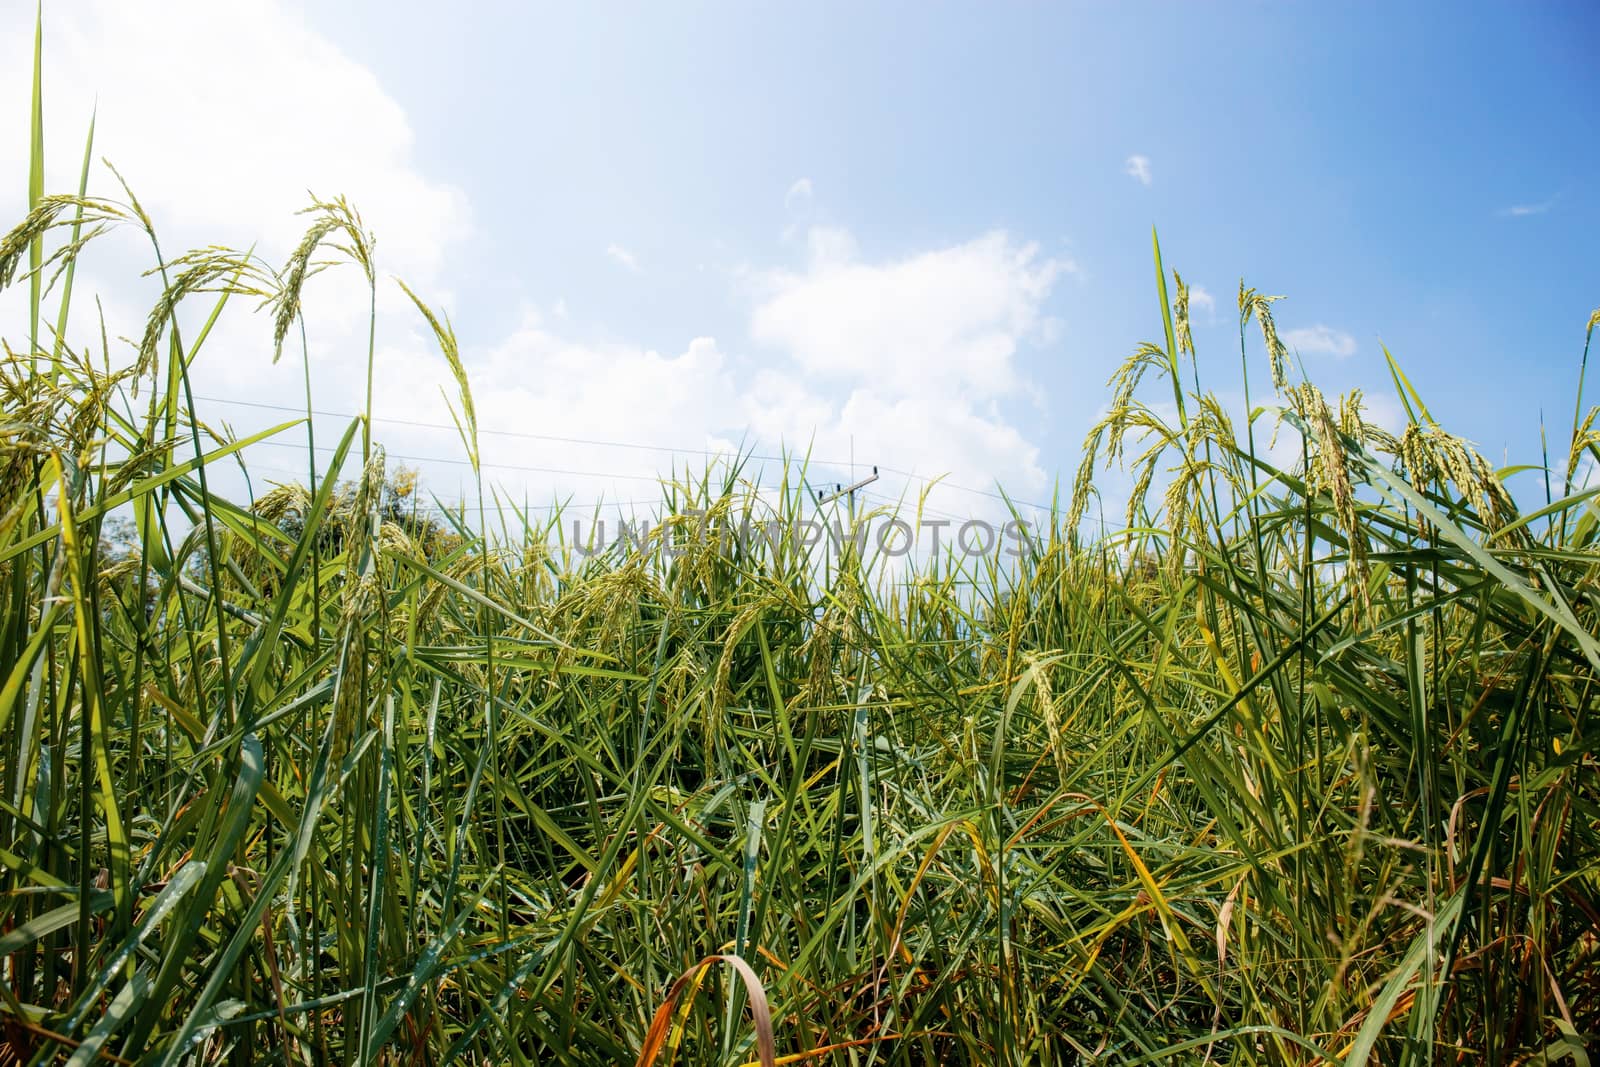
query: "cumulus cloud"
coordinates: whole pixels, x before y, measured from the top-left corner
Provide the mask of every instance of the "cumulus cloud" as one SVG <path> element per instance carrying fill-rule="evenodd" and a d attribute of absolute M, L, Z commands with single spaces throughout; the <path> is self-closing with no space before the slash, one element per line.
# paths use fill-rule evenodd
<path fill-rule="evenodd" d="M 804 272 L 775 272 L 762 277 L 751 321 L 751 337 L 791 361 L 782 376 L 768 377 L 765 389 L 794 398 L 790 404 L 767 402 L 758 430 L 790 438 L 810 430 L 835 453 L 849 438 L 871 460 L 988 486 L 997 478 L 1011 485 L 1034 488 L 1044 483 L 1036 451 L 1004 415 L 1000 402 L 1018 393 L 1024 381 L 1017 365 L 1018 349 L 1046 333 L 1045 301 L 1058 278 L 1073 267 L 1001 232 L 904 258 L 877 262 L 863 261 L 847 232 L 814 228 L 810 236 L 811 261 Z M 831 395 L 845 398 L 834 406 L 825 402 Z"/>
<path fill-rule="evenodd" d="M 613 243 L 606 248 L 606 255 L 615 262 L 631 272 L 639 273 L 640 267 L 637 258 L 631 251 L 617 244 Z"/>
<path fill-rule="evenodd" d="M 514 497 L 540 504 L 567 493 L 582 502 L 656 497 L 655 474 L 670 474 L 674 462 L 701 468 L 709 457 L 628 445 L 658 444 L 714 452 L 737 448 L 742 433 L 743 411 L 731 362 L 711 337 L 696 338 L 675 355 L 628 343 L 583 341 L 551 329 L 537 312 L 530 312 L 514 331 L 498 343 L 469 353 L 471 384 L 482 435 L 483 459 L 490 479 Z M 386 417 L 414 422 L 439 421 L 441 382 L 448 380 L 441 361 L 400 361 L 381 383 L 376 405 Z M 408 430 L 417 451 L 449 456 L 454 432 L 434 431 L 430 437 L 414 427 Z M 436 487 L 443 472 L 431 471 Z"/>
<path fill-rule="evenodd" d="M 1345 359 L 1357 350 L 1356 340 L 1349 334 L 1322 324 L 1318 324 L 1310 327 L 1287 330 L 1282 338 L 1289 347 L 1305 353 L 1322 353 Z"/>
<path fill-rule="evenodd" d="M 306 230 L 309 189 L 324 200 L 345 195 L 377 238 L 379 335 L 405 341 L 383 346 L 379 360 L 425 362 L 429 346 L 409 328 L 417 313 L 388 279 L 394 274 L 447 305 L 441 283 L 447 258 L 472 227 L 467 195 L 423 170 L 405 111 L 369 70 L 307 26 L 300 12 L 268 0 L 218 6 L 194 0 L 139 3 L 92 0 L 47 10 L 44 29 L 46 192 L 76 191 L 89 117 L 97 118 L 89 194 L 123 200 L 123 189 L 98 160 L 114 163 L 152 218 L 168 257 L 209 244 L 251 249 L 271 266 L 281 265 Z M 321 273 L 307 283 L 305 307 L 319 405 L 346 410 L 356 407 L 364 393 L 367 299 L 360 271 L 347 267 Z M 94 295 L 104 307 L 114 362 L 129 355 L 115 338 L 138 335 L 159 290 L 160 278 L 139 276 L 153 265 L 150 246 L 131 228 L 95 242 L 79 268 L 69 337 L 80 344 L 100 337 Z M 256 404 L 294 404 L 303 400 L 293 367 L 273 366 L 270 322 L 235 300 L 193 367 L 197 393 Z M 0 35 L 0 98 L 25 101 L 30 91 L 32 33 Z M 220 430 L 230 423 L 244 430 L 288 418 L 273 411 L 202 405 L 205 419 Z M 0 175 L 26 173 L 26 137 L 0 137 Z M 11 342 L 25 293 L 20 285 L 0 295 L 0 321 Z M 12 222 L 26 210 L 21 181 L 0 186 L 0 211 Z M 185 315 L 204 315 L 210 304 L 189 300 Z"/>
<path fill-rule="evenodd" d="M 186 239 L 233 244 L 277 257 L 294 246 L 307 222 L 295 213 L 307 203 L 308 188 L 325 198 L 345 194 L 379 235 L 388 267 L 421 282 L 432 277 L 445 250 L 465 232 L 469 217 L 463 192 L 423 174 L 413 159 L 413 133 L 403 110 L 365 68 L 308 28 L 298 15 L 265 0 L 223 6 L 188 0 L 166 4 L 99 1 L 50 9 L 45 18 L 45 100 L 50 191 L 76 189 L 83 134 L 97 109 L 95 157 L 109 159 L 127 179 L 166 237 L 187 248 Z M 11 33 L 0 42 L 0 88 L 11 101 L 28 99 L 32 33 Z M 26 137 L 0 139 L 0 174 L 25 174 Z M 121 195 L 110 176 L 97 166 L 91 188 Z M 7 188 L 7 213 L 16 218 L 17 192 Z"/>
<path fill-rule="evenodd" d="M 1125 161 L 1124 172 L 1148 188 L 1152 183 L 1151 159 L 1144 155 L 1137 154 L 1129 156 Z"/>
<path fill-rule="evenodd" d="M 792 183 L 786 193 L 784 202 L 787 209 L 810 201 L 813 197 L 813 185 L 811 179 L 806 177 L 801 177 Z"/>
<path fill-rule="evenodd" d="M 1011 391 L 1016 383 L 1014 357 L 1020 342 L 1041 327 L 1043 301 L 1066 264 L 1040 255 L 1034 244 L 1019 243 L 1000 231 L 972 241 L 890 262 L 860 262 L 847 232 L 813 230 L 811 267 L 804 273 L 774 273 L 765 278 L 765 293 L 751 320 L 753 338 L 788 352 L 808 376 L 849 381 L 864 379 L 899 393 L 931 393 L 943 396 L 954 388 L 985 399 Z"/>
<path fill-rule="evenodd" d="M 468 353 L 481 425 L 542 434 L 536 444 L 514 437 L 484 439 L 492 477 L 538 500 L 566 490 L 582 500 L 650 497 L 652 474 L 757 443 L 769 454 L 780 448 L 814 457 L 811 477 L 823 485 L 848 478 L 852 452 L 861 472 L 880 464 L 885 476 L 873 491 L 894 498 L 944 474 L 959 485 L 987 489 L 997 481 L 1024 492 L 1044 485 L 1038 449 L 1006 414 L 1005 403 L 1025 392 L 1018 356 L 1049 324 L 1043 306 L 1056 279 L 1072 267 L 1000 232 L 901 259 L 868 260 L 845 230 L 814 228 L 804 269 L 758 273 L 749 281 L 750 340 L 765 352 L 742 357 L 710 337 L 694 339 L 678 355 L 664 355 L 645 346 L 575 339 L 571 320 L 550 323 L 533 311 L 510 337 L 486 351 Z M 413 364 L 406 373 L 385 376 L 379 398 L 382 411 L 425 422 L 436 409 L 442 367 Z M 987 499 L 939 487 L 930 502 L 966 515 L 991 511 Z M 626 444 L 674 446 L 689 452 L 620 447 Z M 444 450 L 448 434 L 429 445 Z"/>
<path fill-rule="evenodd" d="M 486 476 L 517 504 L 570 493 L 580 501 L 656 498 L 655 475 L 751 441 L 803 451 L 885 467 L 884 494 L 921 486 L 886 474 L 889 466 L 989 489 L 996 479 L 1025 493 L 1046 483 L 1037 450 L 1007 411 L 1030 393 L 1021 353 L 1051 334 L 1046 299 L 1071 264 L 1001 231 L 891 259 L 865 256 L 847 229 L 810 227 L 797 266 L 746 274 L 749 334 L 726 346 L 706 336 L 659 345 L 610 340 L 603 323 L 553 300 L 501 338 L 461 338 L 481 426 Z M 468 197 L 424 168 L 405 111 L 369 71 L 312 30 L 290 8 L 263 0 L 223 8 L 188 0 L 163 6 L 93 1 L 53 10 L 45 30 L 50 190 L 76 188 L 79 138 L 99 94 L 96 155 L 114 161 L 154 216 L 168 253 L 218 243 L 250 248 L 279 265 L 304 233 L 307 191 L 350 198 L 378 238 L 379 283 L 374 411 L 393 462 L 417 465 L 441 498 L 468 497 L 471 478 L 439 391 L 455 387 L 424 323 L 388 277 L 399 273 L 442 311 L 453 303 L 444 285 L 451 254 L 472 223 Z M 286 364 L 272 365 L 270 322 L 235 302 L 194 367 L 203 418 L 245 432 L 291 418 L 303 399 L 293 338 Z M 367 317 L 364 279 L 350 268 L 319 273 L 308 285 L 305 304 L 316 405 L 330 412 L 354 412 L 365 402 Z M 96 249 L 79 271 L 75 314 L 93 315 L 92 292 L 102 295 L 111 337 L 138 335 L 159 281 L 137 278 L 150 256 L 131 235 L 108 259 Z M 31 62 L 29 34 L 0 37 L 0 95 L 26 100 Z M 305 454 L 286 442 L 251 449 L 256 491 L 264 477 L 301 477 Z M 0 173 L 25 173 L 25 138 L 0 138 Z M 25 209 L 20 182 L 0 187 L 0 210 L 17 220 Z M 336 441 L 348 418 L 318 419 L 319 447 Z M 8 337 L 18 321 L 16 288 L 0 296 Z M 799 179 L 786 197 L 795 209 L 812 195 L 809 180 Z M 630 270 L 640 265 L 630 250 L 613 243 L 606 254 Z M 90 192 L 119 194 L 108 173 L 96 168 Z M 948 496 L 946 506 L 971 513 L 975 497 Z M 849 473 L 836 467 L 817 472 L 827 482 Z M 222 481 L 219 489 L 238 496 L 243 483 Z"/>
<path fill-rule="evenodd" d="M 1363 408 L 1363 419 L 1393 435 L 1398 436 L 1404 432 L 1409 420 L 1408 412 L 1395 395 L 1384 390 L 1380 386 L 1363 392 L 1362 398 Z"/>
<path fill-rule="evenodd" d="M 1198 285 L 1189 286 L 1189 301 L 1191 309 L 1195 311 L 1202 309 L 1206 310 L 1208 322 L 1215 322 L 1215 298 L 1205 287 Z"/>

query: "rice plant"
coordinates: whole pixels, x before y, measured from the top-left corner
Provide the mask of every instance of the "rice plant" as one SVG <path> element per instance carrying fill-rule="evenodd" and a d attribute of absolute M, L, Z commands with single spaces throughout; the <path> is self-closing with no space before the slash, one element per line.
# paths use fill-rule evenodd
<path fill-rule="evenodd" d="M 91 196 L 92 128 L 77 191 L 46 196 L 36 76 L 29 213 L 0 242 L 0 286 L 27 286 L 28 320 L 4 324 L 0 489 L 0 1059 L 18 1063 L 917 1064 L 1586 1062 L 1600 1024 L 1600 803 L 1595 760 L 1597 489 L 1566 480 L 1563 496 L 1522 512 L 1496 469 L 1440 425 L 1392 360 L 1408 423 L 1398 437 L 1369 424 L 1359 402 L 1293 379 L 1267 296 L 1240 285 L 1238 359 L 1262 352 L 1275 387 L 1239 420 L 1203 386 L 1182 283 L 1155 251 L 1154 339 L 1120 368 L 1072 493 L 1017 557 L 944 555 L 895 570 L 872 548 L 797 537 L 814 508 L 797 462 L 777 495 L 755 493 L 740 463 L 669 481 L 649 535 L 590 554 L 563 542 L 561 512 L 541 523 L 506 507 L 499 523 L 428 520 L 389 467 L 368 406 L 304 480 L 242 503 L 213 492 L 207 470 L 249 459 L 258 441 L 310 433 L 309 415 L 238 441 L 210 433 L 187 380 L 222 315 L 250 317 L 293 360 L 302 291 L 331 254 L 377 289 L 376 249 L 355 208 L 338 199 L 311 204 L 305 240 L 282 266 L 218 248 L 168 258 L 132 189 Z M 75 263 L 118 226 L 146 234 L 162 294 L 133 343 L 67 337 Z M 1123 531 L 1091 538 L 1083 520 L 1101 464 L 1131 461 L 1139 479 Z M 477 416 L 449 319 L 406 290 L 452 368 L 464 451 L 477 470 Z M 1600 457 L 1581 384 L 1564 471 Z M 1275 432 L 1299 442 L 1300 460 L 1285 469 L 1263 458 Z"/>

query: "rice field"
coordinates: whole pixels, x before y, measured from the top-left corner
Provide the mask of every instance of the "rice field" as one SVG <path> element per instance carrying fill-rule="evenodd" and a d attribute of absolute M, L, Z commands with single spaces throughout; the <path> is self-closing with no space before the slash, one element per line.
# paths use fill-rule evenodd
<path fill-rule="evenodd" d="M 922 555 L 892 567 L 874 543 L 814 542 L 795 533 L 817 511 L 797 462 L 778 496 L 755 493 L 737 463 L 669 483 L 649 536 L 586 555 L 563 541 L 563 517 L 430 518 L 387 460 L 369 406 L 301 482 L 233 501 L 207 480 L 267 435 L 229 441 L 200 420 L 188 379 L 222 317 L 246 319 L 299 375 L 302 291 L 324 267 L 388 286 L 358 212 L 340 199 L 309 206 L 304 241 L 284 264 L 217 247 L 170 256 L 130 188 L 90 197 L 91 131 L 79 190 L 45 190 L 37 88 L 29 210 L 0 243 L 0 286 L 27 292 L 28 318 L 0 326 L 0 1061 L 21 1063 L 438 1064 L 1584 1064 L 1600 1029 L 1600 822 L 1596 488 L 1557 476 L 1548 500 L 1514 500 L 1501 470 L 1439 424 L 1392 360 L 1408 424 L 1397 436 L 1364 419 L 1360 396 L 1329 397 L 1296 375 L 1263 293 L 1240 286 L 1237 353 L 1195 353 L 1184 284 L 1155 251 L 1149 336 L 1113 379 L 1071 492 L 1017 553 Z M 163 295 L 130 341 L 67 336 L 76 264 L 111 229 L 146 234 Z M 1574 419 L 1529 466 L 1561 473 L 1600 459 L 1600 435 L 1580 384 L 1599 313 L 1573 323 Z M 450 366 L 464 458 L 479 462 L 471 382 L 447 318 L 410 294 Z M 1207 367 L 1266 366 L 1275 386 L 1239 419 L 1205 387 Z M 1125 530 L 1094 535 L 1085 516 L 1108 465 L 1135 472 Z M 267 432 L 277 441 L 306 441 L 309 413 Z M 1298 444 L 1294 463 L 1264 459 L 1274 433 Z"/>

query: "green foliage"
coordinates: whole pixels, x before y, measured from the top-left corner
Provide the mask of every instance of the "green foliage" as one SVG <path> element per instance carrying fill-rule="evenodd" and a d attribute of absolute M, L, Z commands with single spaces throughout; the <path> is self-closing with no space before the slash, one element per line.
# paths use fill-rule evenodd
<path fill-rule="evenodd" d="M 1242 438 L 1215 397 L 1180 382 L 1193 351 L 1182 281 L 1170 306 L 1158 254 L 1163 334 L 1123 368 L 1071 503 L 1018 558 L 939 558 L 896 573 L 871 553 L 807 544 L 793 532 L 812 506 L 792 468 L 776 501 L 750 492 L 736 466 L 667 486 L 663 519 L 641 543 L 586 556 L 560 544 L 562 516 L 491 538 L 418 518 L 413 480 L 388 474 L 368 414 L 351 425 L 321 475 L 239 507 L 208 488 L 206 468 L 248 456 L 250 443 L 203 438 L 185 377 L 233 295 L 266 298 L 276 345 L 293 336 L 312 251 L 330 239 L 376 284 L 370 239 L 343 200 L 316 204 L 306 241 L 281 271 L 218 249 L 152 265 L 172 280 L 134 351 L 82 351 L 49 330 L 41 301 L 71 299 L 71 264 L 109 224 L 153 230 L 138 203 L 43 196 L 6 239 L 0 275 L 34 294 L 22 352 L 7 345 L 0 394 L 0 1059 L 39 1063 L 619 1063 L 645 1056 L 730 1065 L 775 1055 L 839 1064 L 1174 1062 L 1580 1063 L 1600 1026 L 1600 793 L 1595 769 L 1596 492 L 1584 488 L 1520 517 L 1496 470 L 1438 426 L 1395 366 L 1412 421 L 1397 438 L 1286 375 L 1269 299 L 1240 287 L 1240 343 L 1262 332 L 1279 406 L 1250 411 Z M 1136 447 L 1144 481 L 1124 534 L 1079 539 L 1097 460 Z M 476 416 L 449 322 L 412 297 L 452 363 L 465 446 L 476 460 Z M 1299 465 L 1278 470 L 1252 446 L 1281 419 L 1303 442 Z M 1598 458 L 1591 416 L 1575 420 L 1571 454 Z M 180 337 L 178 310 L 203 299 L 206 330 Z M 774 520 L 777 537 L 711 536 Z"/>

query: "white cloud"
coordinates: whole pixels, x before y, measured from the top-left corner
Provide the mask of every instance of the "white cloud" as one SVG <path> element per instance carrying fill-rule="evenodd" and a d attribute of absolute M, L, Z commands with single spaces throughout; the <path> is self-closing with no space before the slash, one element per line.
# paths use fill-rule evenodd
<path fill-rule="evenodd" d="M 45 95 L 49 192 L 76 189 L 82 142 L 92 109 L 98 108 L 94 158 L 108 158 L 127 179 L 173 249 L 200 242 L 250 246 L 275 259 L 294 246 L 307 222 L 294 213 L 306 205 L 308 188 L 324 198 L 346 195 L 378 235 L 387 268 L 426 283 L 451 241 L 463 235 L 469 217 L 462 192 L 423 175 L 412 160 L 413 134 L 403 110 L 368 71 L 308 28 L 300 16 L 267 0 L 225 5 L 184 0 L 170 4 L 98 2 L 50 8 L 45 14 Z M 8 100 L 27 100 L 32 33 L 14 32 L 0 43 L 0 90 Z M 25 174 L 26 137 L 0 140 L 0 174 Z M 122 196 L 110 175 L 96 165 L 90 191 Z M 14 192 L 8 186 L 7 217 L 19 217 Z"/>
<path fill-rule="evenodd" d="M 949 473 L 964 484 L 987 488 L 998 478 L 1010 485 L 1032 489 L 1045 481 L 1036 452 L 999 409 L 999 402 L 1019 392 L 1023 383 L 1015 362 L 1019 347 L 1043 334 L 1048 322 L 1042 307 L 1057 277 L 1073 268 L 999 232 L 904 259 L 877 263 L 863 262 L 845 231 L 814 229 L 810 235 L 811 261 L 806 272 L 765 275 L 751 322 L 752 338 L 791 357 L 793 372 L 766 376 L 755 430 L 765 436 L 817 435 L 818 448 L 837 454 L 853 436 L 858 458 L 930 474 Z M 824 398 L 843 394 L 844 402 L 831 406 Z"/>
<path fill-rule="evenodd" d="M 1600 480 L 1600 468 L 1591 454 L 1585 453 L 1580 456 L 1576 467 L 1571 468 L 1571 485 L 1568 484 L 1569 462 L 1558 457 L 1552 457 L 1548 471 L 1543 476 L 1544 485 L 1541 490 L 1550 498 L 1559 500 L 1570 492 L 1577 493 L 1593 488 Z"/>
<path fill-rule="evenodd" d="M 809 202 L 813 197 L 813 185 L 810 178 L 802 177 L 793 182 L 786 193 L 784 202 L 786 208 L 791 208 L 801 203 Z"/>
<path fill-rule="evenodd" d="M 1204 286 L 1197 285 L 1189 286 L 1189 301 L 1191 309 L 1196 310 L 1204 308 L 1207 313 L 1209 322 L 1215 322 L 1215 299 Z"/>
<path fill-rule="evenodd" d="M 1072 268 L 1000 233 L 899 260 L 865 261 L 848 231 L 816 228 L 809 235 L 806 268 L 749 277 L 752 337 L 778 358 L 741 359 L 710 338 L 697 338 L 671 357 L 640 345 L 576 340 L 571 320 L 547 322 L 533 311 L 505 342 L 466 355 L 481 426 L 537 432 L 541 439 L 484 436 L 489 478 L 538 504 L 563 491 L 582 501 L 652 499 L 654 472 L 705 464 L 706 455 L 605 446 L 597 441 L 630 442 L 718 452 L 747 447 L 817 456 L 810 477 L 819 485 L 847 479 L 852 451 L 862 474 L 874 463 L 886 469 L 873 493 L 893 498 L 909 489 L 913 501 L 924 479 L 947 474 L 958 484 L 989 490 L 997 480 L 1024 494 L 1044 484 L 1038 449 L 1005 415 L 1001 402 L 1024 392 L 1015 354 L 1046 329 L 1043 303 L 1056 277 Z M 403 362 L 380 380 L 378 410 L 392 417 L 439 422 L 438 384 L 449 380 L 441 360 Z M 957 490 L 937 487 L 929 502 L 965 516 L 991 513 L 1001 505 Z M 451 433 L 440 432 L 409 447 L 423 455 L 453 455 Z M 461 472 L 428 470 L 430 483 L 449 497 Z M 916 480 L 887 470 L 916 471 Z M 774 481 L 772 463 L 758 466 Z"/>
<path fill-rule="evenodd" d="M 1365 422 L 1375 425 L 1389 433 L 1398 436 L 1404 432 L 1408 422 L 1408 415 L 1405 408 L 1393 393 L 1380 389 L 1362 392 L 1363 418 Z"/>
<path fill-rule="evenodd" d="M 1124 172 L 1148 188 L 1152 183 L 1151 160 L 1147 156 L 1136 154 L 1128 157 L 1124 165 Z"/>
<path fill-rule="evenodd" d="M 427 345 L 410 330 L 417 313 L 388 278 L 397 274 L 442 306 L 451 302 L 440 284 L 448 257 L 472 224 L 466 195 L 421 169 L 405 111 L 368 70 L 311 29 L 298 10 L 265 0 L 223 6 L 188 0 L 168 4 L 94 1 L 48 9 L 43 32 L 48 192 L 76 191 L 89 116 L 97 116 L 89 194 L 121 200 L 126 196 L 100 159 L 114 163 L 152 217 L 167 257 L 210 244 L 252 249 L 269 264 L 280 266 L 305 231 L 308 189 L 324 199 L 345 195 L 377 237 L 380 376 L 424 361 Z M 352 411 L 364 396 L 367 305 L 364 282 L 356 268 L 343 267 L 320 274 L 306 285 L 305 306 L 318 405 Z M 149 244 L 127 227 L 90 247 L 79 268 L 70 339 L 99 338 L 94 296 L 104 303 L 115 362 L 129 355 L 115 338 L 140 335 L 160 279 L 139 276 L 153 264 Z M 297 368 L 272 364 L 270 320 L 236 299 L 194 365 L 196 393 L 267 404 L 303 403 Z M 32 69 L 32 33 L 0 34 L 0 99 L 27 100 Z M 244 431 L 290 417 L 270 410 L 217 406 L 202 413 L 216 425 L 228 419 Z M 0 137 L 0 175 L 26 171 L 26 137 Z M 25 286 L 0 294 L 0 329 L 14 345 L 18 313 Z M 0 212 L 12 223 L 25 211 L 22 182 L 0 184 Z M 185 318 L 209 312 L 209 299 L 189 300 Z M 287 363 L 299 355 L 292 338 Z"/>
<path fill-rule="evenodd" d="M 1287 330 L 1283 335 L 1283 339 L 1290 348 L 1303 352 L 1325 353 L 1342 359 L 1351 355 L 1357 350 L 1356 340 L 1349 334 L 1322 324 L 1318 324 L 1311 327 Z"/>
<path fill-rule="evenodd" d="M 640 267 L 636 257 L 631 251 L 617 244 L 613 243 L 608 246 L 605 251 L 607 256 L 628 270 L 636 273 L 640 271 Z"/>
<path fill-rule="evenodd" d="M 1066 265 L 1058 260 L 1041 258 L 1035 245 L 1016 243 L 1004 232 L 994 232 L 967 243 L 881 264 L 858 262 L 850 236 L 843 231 L 813 229 L 811 267 L 803 274 L 778 273 L 765 278 L 766 292 L 751 321 L 754 339 L 788 351 L 806 374 L 849 381 L 863 379 L 901 393 L 945 393 L 955 387 L 987 399 L 1010 391 L 1015 385 L 1013 358 L 1019 343 L 1041 326 L 1041 303 Z"/>
<path fill-rule="evenodd" d="M 496 343 L 462 342 L 481 426 L 541 437 L 484 434 L 485 475 L 517 502 L 545 503 L 559 491 L 581 500 L 655 498 L 654 474 L 705 457 L 582 443 L 602 440 L 720 450 L 754 440 L 768 453 L 780 444 L 830 459 L 856 458 L 989 489 L 996 479 L 1024 493 L 1045 484 L 1038 451 L 1002 406 L 1029 393 L 1018 352 L 1051 331 L 1044 301 L 1069 263 L 998 232 L 891 261 L 865 258 L 846 229 L 811 227 L 802 267 L 750 275 L 751 337 L 778 357 L 778 366 L 739 357 L 708 337 L 665 348 L 584 339 L 605 330 L 555 300 Z M 451 500 L 471 484 L 455 433 L 411 424 L 448 422 L 439 387 L 455 388 L 420 317 L 387 277 L 399 273 L 440 311 L 453 303 L 441 284 L 453 247 L 471 224 L 467 196 L 424 170 L 404 110 L 367 70 L 310 29 L 293 9 L 262 0 L 227 8 L 186 0 L 171 7 L 92 0 L 81 7 L 52 8 L 45 27 L 50 190 L 75 189 L 81 139 L 96 93 L 100 101 L 95 154 L 115 161 L 154 216 L 168 254 L 211 243 L 250 248 L 279 265 L 304 232 L 307 187 L 324 197 L 347 195 L 378 236 L 379 289 L 374 409 L 394 463 L 416 463 L 432 491 Z M 343 268 L 318 275 L 308 285 L 305 304 L 316 405 L 330 411 L 357 411 L 365 394 L 366 296 L 359 272 Z M 302 404 L 297 346 L 272 365 L 269 320 L 235 301 L 195 365 L 199 394 L 267 405 Z M 111 335 L 137 336 L 154 295 L 155 279 L 127 281 L 148 265 L 148 253 L 130 236 L 89 255 L 79 273 L 75 314 L 93 315 L 95 290 L 103 296 Z M 27 99 L 31 35 L 0 36 L 0 99 Z M 293 417 L 291 412 L 204 402 L 203 416 L 246 432 Z M 304 455 L 270 445 L 251 450 L 257 480 L 296 476 Z M 0 175 L 25 173 L 25 138 L 0 138 Z M 24 208 L 21 182 L 0 186 L 0 210 L 15 221 Z M 0 332 L 15 338 L 14 290 L 1 295 Z M 970 514 L 985 502 L 953 491 L 942 506 Z M 332 444 L 348 420 L 318 420 L 318 444 Z M 120 196 L 107 174 L 96 166 L 90 192 Z M 612 244 L 606 254 L 631 270 L 640 265 L 628 249 Z M 897 497 L 907 482 L 887 474 L 878 491 Z M 791 207 L 812 194 L 803 178 L 788 191 Z"/>
<path fill-rule="evenodd" d="M 512 434 L 484 433 L 482 441 L 486 477 L 516 500 L 545 504 L 558 494 L 573 493 L 580 502 L 656 497 L 655 474 L 671 472 L 674 456 L 671 452 L 607 445 L 599 442 L 654 444 L 715 451 L 738 443 L 744 416 L 729 359 L 711 338 L 694 338 L 680 354 L 668 355 L 633 344 L 586 342 L 556 333 L 534 312 L 499 344 L 467 353 L 471 386 L 480 427 L 538 434 L 534 440 Z M 396 373 L 383 376 L 376 407 L 387 417 L 422 422 L 440 422 L 440 385 L 450 380 L 442 359 L 400 361 Z M 453 433 L 412 431 L 411 451 L 441 456 L 458 455 Z M 429 482 L 445 497 L 454 496 L 447 468 L 428 469 Z M 703 467 L 706 456 L 679 455 L 677 463 Z M 445 386 L 453 400 L 454 383 Z"/>
<path fill-rule="evenodd" d="M 1500 210 L 1499 215 L 1511 217 L 1526 217 L 1546 213 L 1554 206 L 1555 200 L 1551 198 L 1541 202 L 1513 205 Z"/>
<path fill-rule="evenodd" d="M 854 260 L 857 254 L 857 247 L 854 236 L 844 228 L 819 225 L 810 227 L 805 231 L 806 245 L 813 270 L 824 270 L 834 266 L 842 266 Z"/>

